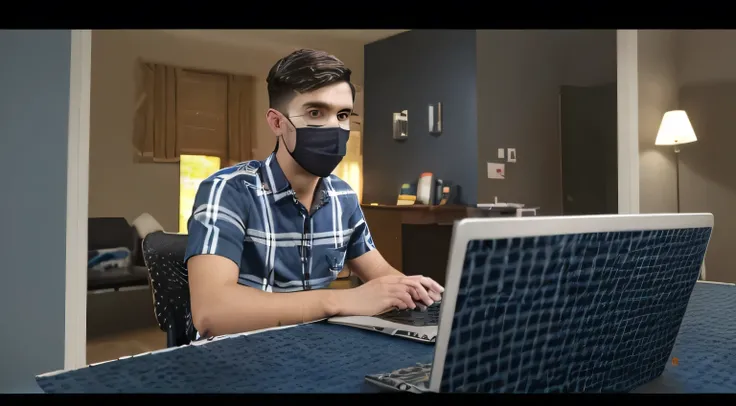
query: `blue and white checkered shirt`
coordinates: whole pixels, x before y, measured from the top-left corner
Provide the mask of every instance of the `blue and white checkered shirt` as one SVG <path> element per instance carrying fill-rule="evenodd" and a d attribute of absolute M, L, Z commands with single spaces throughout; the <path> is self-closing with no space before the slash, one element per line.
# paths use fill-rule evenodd
<path fill-rule="evenodd" d="M 328 287 L 342 269 L 345 261 L 356 258 L 375 248 L 356 195 L 349 185 L 334 175 L 319 180 L 310 214 L 296 199 L 295 194 L 278 163 L 274 153 L 264 161 L 249 161 L 218 171 L 200 184 L 188 225 L 188 240 L 185 261 L 195 255 L 206 254 L 218 255 L 232 260 L 240 269 L 238 283 L 266 291 L 288 292 Z"/>

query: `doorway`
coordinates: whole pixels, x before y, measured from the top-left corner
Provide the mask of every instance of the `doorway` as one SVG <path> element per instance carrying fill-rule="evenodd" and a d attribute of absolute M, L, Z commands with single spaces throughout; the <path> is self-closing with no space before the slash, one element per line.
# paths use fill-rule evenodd
<path fill-rule="evenodd" d="M 575 86 L 562 86 L 560 92 L 560 128 L 562 163 L 562 200 L 563 215 L 617 214 L 618 210 L 617 91 L 616 83 L 585 87 Z"/>

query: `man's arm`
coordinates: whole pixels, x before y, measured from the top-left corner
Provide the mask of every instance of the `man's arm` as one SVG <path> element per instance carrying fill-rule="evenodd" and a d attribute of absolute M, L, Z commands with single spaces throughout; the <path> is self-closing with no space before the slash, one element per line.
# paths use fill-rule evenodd
<path fill-rule="evenodd" d="M 412 286 L 418 285 L 418 281 L 401 281 L 406 278 L 383 278 L 354 289 L 340 290 L 323 289 L 289 293 L 270 293 L 237 284 L 239 270 L 236 264 L 227 258 L 217 255 L 196 255 L 189 260 L 189 274 L 192 314 L 194 325 L 202 337 L 208 337 L 313 321 L 333 316 L 374 315 L 393 307 L 405 309 L 413 306 L 411 292 Z"/>
<path fill-rule="evenodd" d="M 412 304 L 408 284 L 387 280 L 348 290 L 321 290 L 287 293 L 271 293 L 238 284 L 243 250 L 243 242 L 247 228 L 246 215 L 253 205 L 249 191 L 241 189 L 244 181 L 231 174 L 225 174 L 201 182 L 196 196 L 192 217 L 190 218 L 186 257 L 188 269 L 192 316 L 194 325 L 202 337 L 236 333 L 312 321 L 336 315 L 371 315 L 391 306 L 406 308 Z"/>
<path fill-rule="evenodd" d="M 356 199 L 356 209 L 350 217 L 349 222 L 352 229 L 352 233 L 349 240 L 346 255 L 346 263 L 350 271 L 360 278 L 364 283 L 385 276 L 404 276 L 404 274 L 392 267 L 377 250 L 374 243 L 362 211 Z"/>
<path fill-rule="evenodd" d="M 349 269 L 364 282 L 385 276 L 406 276 L 389 264 L 377 249 L 373 249 L 358 257 L 350 260 L 348 263 Z"/>
<path fill-rule="evenodd" d="M 254 205 L 250 193 L 244 186 L 244 178 L 236 172 L 222 174 L 203 181 L 199 186 L 188 228 L 189 232 L 186 257 L 188 270 L 193 322 L 200 334 L 206 336 L 234 333 L 317 320 L 335 313 L 331 292 L 269 293 L 238 284 L 248 213 Z"/>
<path fill-rule="evenodd" d="M 414 301 L 424 301 L 428 306 L 432 302 L 442 299 L 440 293 L 444 290 L 441 286 L 430 278 L 421 276 L 415 276 L 407 277 L 388 263 L 376 248 L 361 209 L 359 205 L 350 220 L 353 230 L 350 238 L 346 256 L 346 261 L 350 271 L 356 274 L 363 282 L 367 282 L 389 276 L 397 276 L 415 280 L 405 282 L 413 286 L 410 293 Z"/>
<path fill-rule="evenodd" d="M 188 260 L 192 313 L 194 325 L 202 336 L 212 336 L 236 333 L 317 320 L 337 314 L 337 306 L 332 290 L 322 290 L 287 293 L 276 293 L 266 292 L 238 284 L 239 269 L 235 263 L 227 258 L 216 255 L 198 255 Z"/>

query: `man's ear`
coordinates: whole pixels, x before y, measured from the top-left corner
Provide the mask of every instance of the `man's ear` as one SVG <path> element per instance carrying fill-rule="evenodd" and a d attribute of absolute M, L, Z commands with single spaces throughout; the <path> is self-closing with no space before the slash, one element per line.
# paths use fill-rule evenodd
<path fill-rule="evenodd" d="M 266 114 L 267 121 L 272 131 L 277 137 L 283 135 L 284 130 L 283 126 L 283 122 L 282 122 L 280 113 L 274 109 L 270 108 Z"/>

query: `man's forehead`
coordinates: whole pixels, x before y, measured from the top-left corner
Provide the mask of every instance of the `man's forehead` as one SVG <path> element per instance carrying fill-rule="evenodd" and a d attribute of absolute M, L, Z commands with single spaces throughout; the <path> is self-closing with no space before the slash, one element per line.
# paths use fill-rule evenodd
<path fill-rule="evenodd" d="M 314 107 L 340 110 L 353 108 L 353 97 L 351 88 L 347 83 L 342 82 L 320 88 L 308 93 L 299 94 L 294 98 L 290 104 L 292 108 L 303 108 Z"/>

